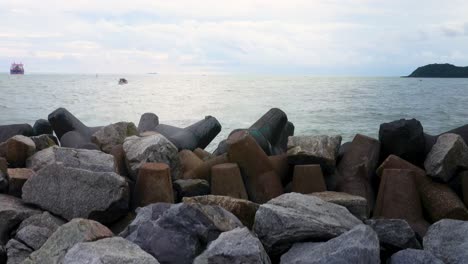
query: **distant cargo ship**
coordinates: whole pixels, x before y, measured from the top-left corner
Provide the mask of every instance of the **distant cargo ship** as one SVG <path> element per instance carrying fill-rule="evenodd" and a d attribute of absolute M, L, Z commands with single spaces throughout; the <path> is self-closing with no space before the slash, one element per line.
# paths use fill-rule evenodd
<path fill-rule="evenodd" d="M 16 64 L 18 63 L 13 63 L 10 68 L 10 74 L 18 74 L 23 75 L 24 73 L 24 68 L 22 63 Z"/>

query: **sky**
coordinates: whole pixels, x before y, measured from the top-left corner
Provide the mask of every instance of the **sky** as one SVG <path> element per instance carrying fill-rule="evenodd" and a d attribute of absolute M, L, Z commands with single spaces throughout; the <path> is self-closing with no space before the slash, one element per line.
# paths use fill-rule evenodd
<path fill-rule="evenodd" d="M 317 75 L 394 76 L 406 75 L 419 66 L 431 63 L 450 63 L 462 66 L 468 65 L 468 1 L 464 0 L 410 0 L 241 0 L 232 1 L 214 0 L 65 0 L 0 0 L 0 67 L 0 72 L 6 72 L 13 61 L 25 63 L 26 72 L 63 73 L 142 73 L 153 72 L 173 74 L 284 74 Z"/>

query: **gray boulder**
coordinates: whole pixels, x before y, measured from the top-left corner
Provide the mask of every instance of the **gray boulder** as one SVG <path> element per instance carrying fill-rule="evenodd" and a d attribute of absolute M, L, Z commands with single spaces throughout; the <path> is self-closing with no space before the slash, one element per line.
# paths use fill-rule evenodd
<path fill-rule="evenodd" d="M 66 222 L 54 216 L 47 212 L 43 212 L 42 214 L 37 214 L 30 217 L 23 221 L 20 225 L 15 236 L 15 238 L 34 250 L 38 250 L 46 241 L 56 230 L 61 225 L 65 224 Z"/>
<path fill-rule="evenodd" d="M 154 221 L 158 220 L 160 216 L 170 208 L 172 204 L 166 203 L 154 203 L 144 207 L 140 207 L 136 209 L 136 217 L 119 235 L 123 237 L 129 238 L 129 240 L 134 241 L 138 234 L 136 232 L 140 225 L 144 224 L 146 222 Z"/>
<path fill-rule="evenodd" d="M 138 170 L 143 163 L 150 162 L 155 162 L 168 164 L 171 170 L 172 179 L 178 179 L 180 172 L 180 162 L 177 147 L 162 135 L 158 134 L 142 137 L 134 136 L 126 138 L 123 147 L 127 161 L 129 173 L 132 179 L 136 179 Z"/>
<path fill-rule="evenodd" d="M 141 117 L 138 126 L 138 132 L 141 133 L 148 131 L 154 131 L 155 129 L 159 124 L 159 119 L 157 115 L 153 113 L 144 113 Z"/>
<path fill-rule="evenodd" d="M 15 197 L 2 194 L 0 194 L 0 244 L 4 245 L 8 242 L 10 234 L 22 221 L 31 216 L 36 214 L 40 214 L 41 211 L 32 207 L 25 205 L 22 200 Z"/>
<path fill-rule="evenodd" d="M 7 243 L 6 247 L 7 253 L 7 264 L 19 264 L 23 262 L 33 251 L 33 250 L 19 241 L 15 240 L 16 239 L 12 239 Z"/>
<path fill-rule="evenodd" d="M 450 134 L 444 134 L 438 137 L 437 141 L 428 154 L 424 163 L 424 166 L 428 175 L 433 178 L 446 182 L 450 181 L 459 169 L 468 169 L 468 148 L 461 136 L 448 133 Z"/>
<path fill-rule="evenodd" d="M 38 151 L 57 145 L 56 142 L 50 137 L 54 137 L 52 135 L 48 135 L 42 134 L 44 135 L 30 137 L 32 138 L 31 139 L 35 144 L 37 152 Z"/>
<path fill-rule="evenodd" d="M 392 264 L 444 264 L 444 262 L 439 259 L 438 258 L 428 251 L 424 250 L 412 249 L 405 249 L 393 254 L 389 262 L 387 263 Z"/>
<path fill-rule="evenodd" d="M 66 148 L 56 146 L 42 150 L 36 153 L 27 160 L 26 163 L 27 168 L 33 169 L 34 171 L 38 171 L 46 166 L 57 163 L 62 163 L 63 166 L 67 167 L 76 168 L 98 172 L 116 172 L 116 167 L 114 157 L 110 155 L 97 150 L 78 149 Z"/>
<path fill-rule="evenodd" d="M 325 201 L 343 206 L 348 209 L 351 213 L 359 219 L 363 220 L 368 218 L 367 211 L 368 211 L 367 204 L 367 200 L 363 197 L 342 192 L 324 191 L 326 192 L 317 192 L 308 194 L 319 198 Z"/>
<path fill-rule="evenodd" d="M 63 263 L 72 264 L 80 264 L 84 263 L 91 264 L 114 263 L 137 264 L 160 264 L 155 258 L 144 251 L 135 244 L 125 239 L 118 237 L 113 237 L 111 238 L 107 238 L 92 242 L 86 242 L 78 243 L 69 250 L 63 259 Z"/>
<path fill-rule="evenodd" d="M 287 193 L 271 200 L 267 203 L 260 206 L 256 214 L 253 229 L 264 245 L 266 250 L 271 254 L 276 255 L 280 254 L 289 248 L 292 244 L 306 240 L 323 241 L 336 237 L 362 223 L 362 222 L 349 212 L 345 207 L 331 203 L 326 202 L 319 198 L 312 196 L 295 193 Z"/>
<path fill-rule="evenodd" d="M 82 219 L 77 218 L 63 225 L 56 230 L 39 250 L 33 252 L 22 264 L 58 264 L 65 263 L 63 259 L 69 249 L 70 249 L 76 244 L 83 242 L 94 241 L 113 236 L 112 232 L 108 228 L 97 222 L 92 220 Z"/>
<path fill-rule="evenodd" d="M 150 221 L 145 221 L 133 228 L 133 231 L 126 238 L 139 246 L 144 250 L 149 253 L 162 263 L 192 263 L 195 257 L 204 250 L 207 244 L 216 239 L 223 232 L 231 230 L 242 225 L 236 217 L 221 207 L 196 204 L 188 204 L 182 203 L 180 204 L 172 205 L 161 214 L 157 213 Z"/>
<path fill-rule="evenodd" d="M 111 223 L 127 213 L 128 209 L 128 185 L 125 179 L 121 176 L 113 172 L 97 172 L 69 167 L 65 167 L 61 164 L 52 164 L 38 171 L 37 175 L 28 180 L 24 185 L 22 191 L 22 197 L 25 202 L 37 205 L 42 208 L 55 214 L 59 215 L 68 220 L 79 217 L 93 219 L 105 223 Z"/>
<path fill-rule="evenodd" d="M 294 247 L 282 256 L 281 257 L 281 263 L 288 264 L 314 264 L 325 263 L 329 264 L 348 263 L 371 264 L 380 263 L 379 250 L 379 241 L 376 233 L 369 226 L 363 225 L 358 225 L 349 231 L 339 236 L 319 245 L 313 244 L 306 248 L 302 247 L 300 251 L 294 248 Z"/>
<path fill-rule="evenodd" d="M 218 238 L 210 243 L 207 249 L 195 259 L 194 264 L 222 264 L 226 263 L 237 264 L 250 263 L 267 264 L 271 263 L 270 259 L 265 251 L 261 242 L 246 228 L 237 228 L 223 233 Z"/>
<path fill-rule="evenodd" d="M 101 128 L 92 135 L 91 140 L 96 145 L 103 151 L 107 153 L 110 153 L 113 147 L 124 143 L 125 138 L 139 134 L 138 133 L 137 128 L 133 123 L 129 122 L 117 122 L 119 123 L 112 124 Z"/>
<path fill-rule="evenodd" d="M 424 249 L 430 252 L 443 261 L 448 264 L 457 263 L 466 263 L 468 260 L 468 221 L 464 221 L 447 219 L 443 219 L 431 225 L 423 240 Z"/>

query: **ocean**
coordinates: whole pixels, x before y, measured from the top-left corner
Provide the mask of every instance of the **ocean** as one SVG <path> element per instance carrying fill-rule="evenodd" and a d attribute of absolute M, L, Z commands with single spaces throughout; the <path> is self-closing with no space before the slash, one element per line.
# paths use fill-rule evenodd
<path fill-rule="evenodd" d="M 65 107 L 88 126 L 98 126 L 123 121 L 132 121 L 136 126 L 142 113 L 151 112 L 157 114 L 161 123 L 182 127 L 187 126 L 209 115 L 216 117 L 222 125 L 222 131 L 207 149 L 211 150 L 235 128 L 247 128 L 267 111 L 275 106 L 285 111 L 290 121 L 294 123 L 296 135 L 342 135 L 343 142 L 351 140 L 357 132 L 377 138 L 380 124 L 403 118 L 415 118 L 421 121 L 426 133 L 437 134 L 468 123 L 467 107 L 468 99 L 468 79 L 422 79 L 391 77 L 330 77 L 284 76 L 222 75 L 96 75 L 30 74 L 22 76 L 12 76 L 0 73 L 0 124 L 25 123 L 33 124 L 36 120 L 42 118 L 47 119 L 48 114 L 59 107 Z M 127 78 L 128 85 L 118 85 L 119 78 Z"/>

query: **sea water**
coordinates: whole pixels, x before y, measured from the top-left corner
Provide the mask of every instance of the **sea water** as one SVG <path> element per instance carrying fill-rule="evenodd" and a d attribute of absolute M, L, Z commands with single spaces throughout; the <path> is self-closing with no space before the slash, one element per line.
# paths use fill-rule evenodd
<path fill-rule="evenodd" d="M 131 121 L 137 125 L 142 113 L 151 112 L 157 114 L 161 123 L 181 127 L 185 127 L 209 115 L 216 117 L 222 125 L 222 131 L 208 148 L 211 150 L 234 129 L 248 127 L 271 108 L 277 107 L 286 112 L 290 121 L 294 123 L 296 134 L 305 135 L 343 135 L 343 141 L 351 141 L 355 134 L 359 133 L 378 138 L 379 124 L 403 118 L 415 118 L 421 121 L 426 133 L 437 134 L 468 123 L 468 79 L 424 79 L 389 77 L 333 77 L 287 76 L 215 75 L 74 75 L 52 74 L 29 74 L 22 76 L 13 76 L 0 73 L 0 125 L 19 123 L 32 123 L 41 118 L 47 119 L 48 114 L 59 107 L 65 107 L 88 126 L 99 126 L 122 121 Z M 118 85 L 119 78 L 127 78 L 128 84 Z"/>

